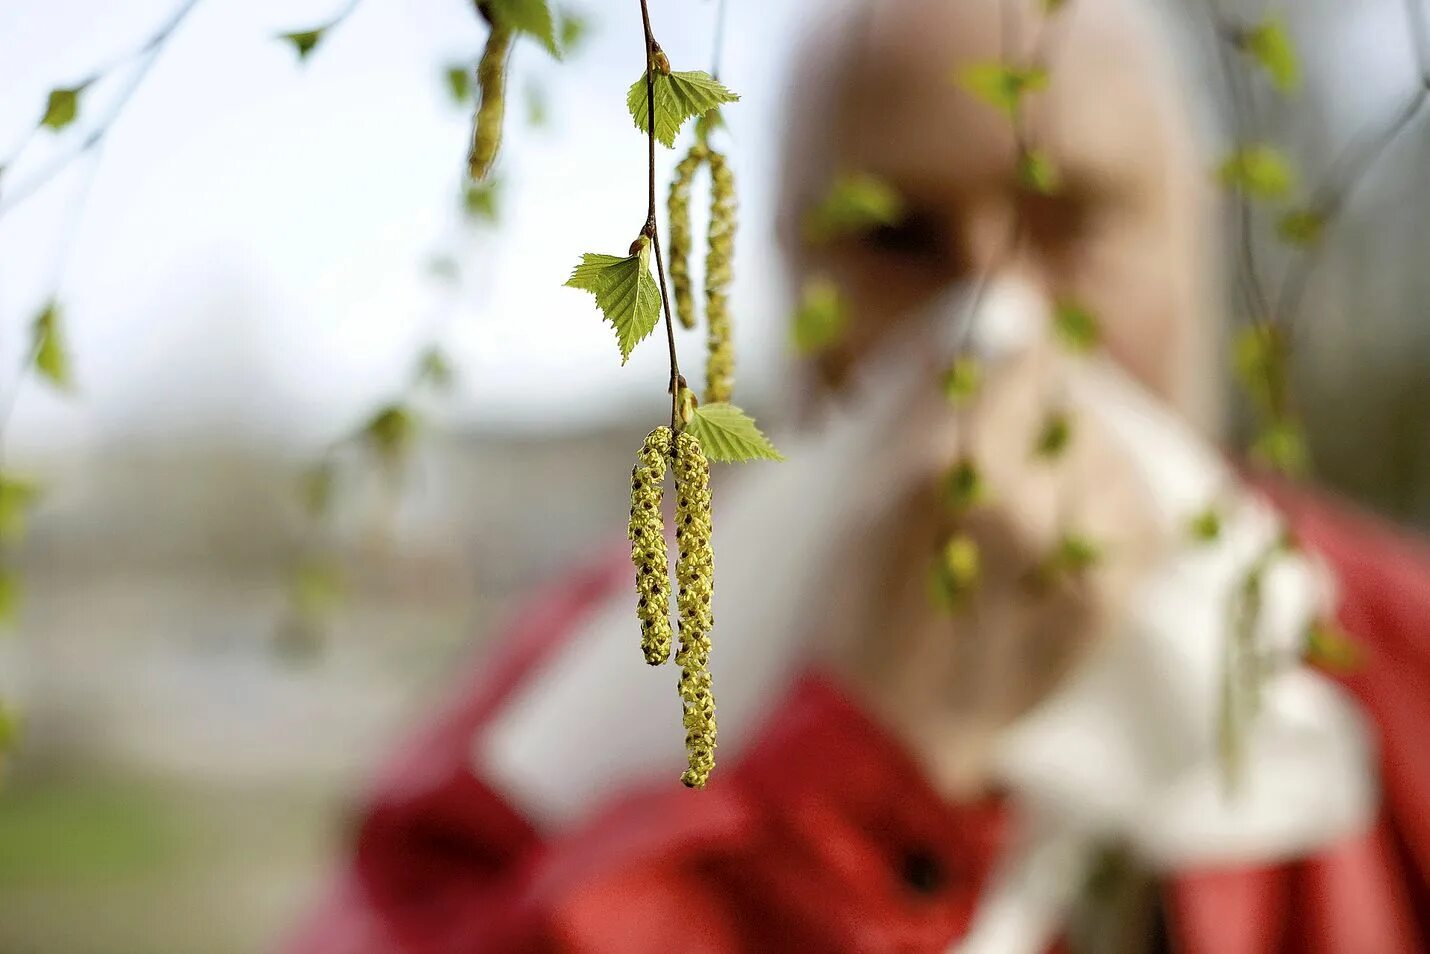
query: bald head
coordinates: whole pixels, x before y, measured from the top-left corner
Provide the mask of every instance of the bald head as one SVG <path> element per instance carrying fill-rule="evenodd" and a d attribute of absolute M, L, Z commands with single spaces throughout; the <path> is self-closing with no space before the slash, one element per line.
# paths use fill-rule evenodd
<path fill-rule="evenodd" d="M 851 301 L 855 322 L 845 342 L 824 357 L 823 366 L 833 380 L 904 317 L 942 292 L 998 265 L 1042 291 L 1051 300 L 1076 300 L 1099 316 L 1109 348 L 1135 375 L 1194 419 L 1204 423 L 1212 406 L 1214 326 L 1206 302 L 1205 222 L 1209 192 L 1191 132 L 1190 109 L 1176 83 L 1169 49 L 1154 16 L 1137 0 L 1072 0 L 1049 18 L 1038 3 L 998 0 L 857 0 L 824 37 L 810 45 L 787 149 L 786 230 L 800 268 L 831 273 Z M 1027 98 L 1026 127 L 1031 146 L 1046 153 L 1060 173 L 1061 186 L 1055 195 L 1035 195 L 1016 181 L 1014 132 L 1007 117 L 959 87 L 953 79 L 965 66 L 988 62 L 1023 63 L 1047 55 L 1050 86 Z M 872 173 L 890 183 L 906 200 L 908 211 L 900 225 L 856 235 L 819 250 L 798 245 L 796 224 L 842 170 Z M 1010 254 L 1013 221 L 1021 220 L 1019 242 Z"/>

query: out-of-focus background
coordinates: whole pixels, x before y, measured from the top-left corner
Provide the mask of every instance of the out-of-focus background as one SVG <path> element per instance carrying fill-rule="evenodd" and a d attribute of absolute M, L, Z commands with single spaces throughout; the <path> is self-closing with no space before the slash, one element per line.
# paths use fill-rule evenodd
<path fill-rule="evenodd" d="M 84 91 L 79 119 L 63 133 L 42 135 L 0 177 L 0 368 L 22 364 L 32 317 L 52 294 L 62 303 L 76 386 L 68 398 L 10 372 L 0 379 L 6 469 L 36 478 L 45 490 L 15 559 L 25 584 L 16 629 L 0 638 L 0 689 L 25 710 L 25 738 L 0 794 L 0 952 L 219 952 L 264 950 L 312 900 L 342 843 L 349 812 L 381 752 L 443 694 L 455 668 L 472 664 L 512 604 L 559 569 L 621 532 L 630 450 L 665 406 L 661 349 L 643 348 L 623 369 L 586 296 L 560 286 L 582 250 L 624 248 L 644 209 L 644 147 L 624 107 L 643 55 L 636 6 L 571 2 L 589 30 L 564 64 L 527 42 L 516 50 L 495 220 L 464 208 L 461 181 L 471 111 L 448 91 L 447 67 L 474 62 L 485 32 L 463 0 L 364 0 L 302 61 L 279 35 L 325 23 L 341 8 L 331 0 L 199 0 L 104 141 L 31 198 L 10 208 L 6 192 L 77 147 L 124 87 L 124 70 Z M 1423 122 L 1409 129 L 1355 194 L 1321 256 L 1296 346 L 1298 385 L 1319 477 L 1398 519 L 1430 525 L 1430 330 L 1423 207 L 1430 136 Z M 735 301 L 745 403 L 762 411 L 782 393 L 788 298 L 773 237 L 774 176 L 787 59 L 813 0 L 730 0 L 722 75 L 745 98 L 728 116 L 742 209 Z M 1305 0 L 1288 22 L 1306 62 L 1306 85 L 1291 101 L 1263 104 L 1263 126 L 1314 179 L 1338 147 L 1384 119 L 1416 81 L 1399 0 Z M 0 158 L 32 128 L 51 88 L 73 84 L 139 46 L 173 13 L 177 0 L 21 0 L 0 9 Z M 378 410 L 401 397 L 420 423 L 400 474 L 345 448 L 330 519 L 318 524 L 300 506 L 296 478 Z M 708 68 L 715 7 L 709 0 L 656 0 L 660 39 L 677 67 Z M 325 603 L 321 621 L 294 618 L 295 571 L 316 553 L 342 570 L 341 594 L 298 592 Z M 408 389 L 413 367 L 435 345 L 456 371 L 452 389 Z M 1207 88 L 1209 125 L 1215 125 L 1213 69 L 1188 31 L 1189 74 Z"/>

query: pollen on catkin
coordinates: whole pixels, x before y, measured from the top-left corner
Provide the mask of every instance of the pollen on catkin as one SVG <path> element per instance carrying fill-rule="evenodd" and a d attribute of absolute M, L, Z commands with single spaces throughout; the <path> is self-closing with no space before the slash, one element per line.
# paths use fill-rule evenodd
<path fill-rule="evenodd" d="M 675 659 L 682 669 L 679 686 L 682 701 L 688 765 L 681 781 L 689 787 L 703 788 L 713 768 L 716 739 L 715 705 L 708 666 L 711 647 L 713 579 L 712 516 L 708 461 L 696 437 L 681 433 L 676 440 L 675 479 L 677 492 L 676 533 L 679 556 L 677 568 L 680 645 Z"/>
<path fill-rule="evenodd" d="M 705 270 L 707 342 L 706 398 L 710 403 L 729 402 L 733 391 L 734 361 L 731 322 L 728 304 L 728 292 L 733 279 L 734 240 L 737 222 L 734 178 L 726 158 L 720 153 L 710 149 L 708 156 L 711 178 L 711 197 Z"/>
<path fill-rule="evenodd" d="M 705 143 L 697 142 L 675 168 L 668 195 L 668 211 L 670 242 L 670 260 L 669 271 L 676 314 L 683 328 L 694 329 L 697 321 L 690 268 L 693 240 L 690 218 L 690 197 L 695 174 L 710 154 Z"/>
<path fill-rule="evenodd" d="M 637 615 L 641 623 L 641 645 L 646 663 L 659 666 L 670 658 L 673 640 L 669 616 L 670 585 L 668 560 L 662 513 L 663 485 L 671 449 L 671 433 L 669 427 L 662 426 L 651 432 L 644 442 L 632 471 L 632 497 L 628 534 L 638 596 Z"/>
<path fill-rule="evenodd" d="M 479 104 L 475 117 L 472 142 L 469 154 L 469 175 L 472 181 L 480 181 L 488 175 L 495 161 L 501 141 L 504 115 L 507 60 L 514 33 L 511 28 L 493 20 L 482 56 L 476 70 Z"/>

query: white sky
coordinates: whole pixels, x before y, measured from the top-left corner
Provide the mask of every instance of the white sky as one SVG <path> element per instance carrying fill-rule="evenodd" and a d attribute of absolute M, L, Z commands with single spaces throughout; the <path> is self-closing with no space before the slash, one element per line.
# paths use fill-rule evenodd
<path fill-rule="evenodd" d="M 582 250 L 623 251 L 640 227 L 645 211 L 645 146 L 624 108 L 625 91 L 640 71 L 642 52 L 637 4 L 572 0 L 595 27 L 580 55 L 562 65 L 527 42 L 516 53 L 504 163 L 503 222 L 497 230 L 462 239 L 456 200 L 471 118 L 447 96 L 441 71 L 448 62 L 474 60 L 484 35 L 467 0 L 368 0 L 301 65 L 275 34 L 321 24 L 341 0 L 204 0 L 174 37 L 109 138 L 75 241 L 64 238 L 86 175 L 83 162 L 0 221 L 0 359 L 13 368 L 31 315 L 59 279 L 80 393 L 66 402 L 26 384 L 7 440 L 17 454 L 125 440 L 198 440 L 218 429 L 288 443 L 330 439 L 403 382 L 416 352 L 439 327 L 464 380 L 454 413 L 461 420 L 520 426 L 577 421 L 641 405 L 663 407 L 663 347 L 651 341 L 622 369 L 613 336 L 585 294 L 561 286 Z M 778 357 L 785 306 L 768 211 L 779 83 L 774 53 L 786 47 L 791 0 L 732 5 L 723 75 L 736 90 L 756 91 L 729 113 L 735 168 L 741 180 L 742 224 L 736 302 L 758 385 Z M 50 87 L 72 83 L 143 41 L 176 8 L 176 0 L 30 0 L 0 6 L 0 155 L 6 155 L 36 121 Z M 713 2 L 660 0 L 653 4 L 657 34 L 677 68 L 708 68 Z M 42 133 L 0 186 L 20 185 L 107 111 L 112 83 L 86 93 L 78 122 L 62 137 Z M 470 278 L 456 299 L 428 276 L 427 259 L 444 246 L 457 249 Z M 546 129 L 526 128 L 523 91 L 528 76 L 540 77 L 551 105 Z"/>

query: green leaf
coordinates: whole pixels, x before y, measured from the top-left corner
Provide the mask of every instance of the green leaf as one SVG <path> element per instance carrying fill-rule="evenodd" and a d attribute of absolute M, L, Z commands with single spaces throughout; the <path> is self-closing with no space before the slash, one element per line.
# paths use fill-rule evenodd
<path fill-rule="evenodd" d="M 1270 17 L 1248 31 L 1242 41 L 1243 48 L 1265 71 L 1275 87 L 1283 92 L 1293 92 L 1300 84 L 1300 66 L 1296 50 L 1289 36 L 1284 21 L 1277 17 Z"/>
<path fill-rule="evenodd" d="M 418 383 L 429 385 L 439 392 L 449 391 L 455 378 L 455 374 L 450 362 L 441 349 L 434 346 L 425 351 L 419 360 L 416 378 Z"/>
<path fill-rule="evenodd" d="M 59 88 L 50 91 L 45 111 L 41 120 L 41 125 L 56 131 L 63 129 L 75 120 L 78 112 L 79 94 L 84 91 L 84 86 L 72 88 Z"/>
<path fill-rule="evenodd" d="M 1245 327 L 1236 334 L 1233 347 L 1233 365 L 1237 378 L 1260 414 L 1275 415 L 1284 404 L 1284 396 L 1280 391 L 1284 387 L 1287 377 L 1288 345 L 1284 336 L 1275 326 L 1260 322 Z"/>
<path fill-rule="evenodd" d="M 17 543 L 23 539 L 27 513 L 39 499 L 41 491 L 40 486 L 32 482 L 0 474 L 0 543 Z"/>
<path fill-rule="evenodd" d="M 1360 646 L 1356 643 L 1341 629 L 1329 620 L 1317 620 L 1308 627 L 1305 640 L 1305 658 L 1311 663 L 1333 673 L 1347 673 L 1358 669 L 1364 664 L 1364 654 Z"/>
<path fill-rule="evenodd" d="M 294 569 L 290 585 L 290 598 L 294 611 L 300 618 L 310 620 L 326 616 L 341 600 L 344 588 L 341 569 L 335 562 L 324 560 L 312 560 L 301 563 Z"/>
<path fill-rule="evenodd" d="M 554 57 L 561 58 L 561 49 L 556 42 L 555 25 L 547 0 L 487 0 L 487 8 L 493 17 L 512 29 L 527 33 L 539 40 Z"/>
<path fill-rule="evenodd" d="M 940 547 L 930 577 L 932 598 L 935 606 L 945 611 L 952 611 L 962 607 L 978 588 L 982 573 L 981 551 L 977 543 L 970 535 L 960 533 L 953 536 Z"/>
<path fill-rule="evenodd" d="M 0 702 L 0 753 L 10 752 L 17 745 L 21 734 L 23 721 L 18 712 L 5 703 Z M 7 606 L 13 610 L 13 603 L 7 602 L 4 595 L 7 580 L 13 580 L 6 571 L 0 569 L 0 623 L 12 619 L 5 613 Z"/>
<path fill-rule="evenodd" d="M 831 279 L 818 277 L 805 283 L 799 307 L 796 311 L 791 330 L 792 343 L 796 351 L 803 355 L 816 353 L 838 344 L 846 333 L 848 321 L 847 309 L 837 286 Z"/>
<path fill-rule="evenodd" d="M 963 458 L 954 464 L 943 479 L 942 496 L 944 504 L 951 513 L 961 515 L 985 503 L 988 498 L 987 486 L 976 463 L 971 458 Z"/>
<path fill-rule="evenodd" d="M 1015 67 L 996 62 L 973 63 L 960 69 L 955 76 L 955 81 L 973 95 L 1010 116 L 1018 112 L 1025 94 L 1045 89 L 1048 84 L 1048 75 L 1045 69 L 1037 67 Z"/>
<path fill-rule="evenodd" d="M 1098 347 L 1101 336 L 1097 320 L 1091 312 L 1079 304 L 1071 301 L 1064 300 L 1057 303 L 1053 318 L 1053 329 L 1056 336 L 1066 348 L 1077 353 L 1086 353 Z"/>
<path fill-rule="evenodd" d="M 0 567 L 0 628 L 8 628 L 17 621 L 21 594 L 21 585 L 17 575 L 12 569 Z M 4 713 L 0 711 L 0 737 L 5 736 Z M 4 749 L 3 738 L 0 738 L 0 750 Z"/>
<path fill-rule="evenodd" d="M 1234 151 L 1222 162 L 1217 171 L 1217 178 L 1225 187 L 1244 192 L 1255 199 L 1280 199 L 1289 194 L 1295 187 L 1295 174 L 1289 162 L 1281 152 L 1269 145 L 1251 145 Z"/>
<path fill-rule="evenodd" d="M 469 221 L 495 223 L 498 216 L 499 180 L 489 178 L 479 182 L 467 182 L 463 193 L 463 209 Z"/>
<path fill-rule="evenodd" d="M 842 173 L 835 178 L 829 190 L 816 208 L 809 212 L 804 223 L 806 239 L 814 243 L 829 241 L 877 227 L 897 224 L 905 215 L 905 204 L 899 193 L 879 177 L 866 173 Z"/>
<path fill-rule="evenodd" d="M 316 518 L 329 512 L 335 481 L 335 472 L 332 463 L 325 461 L 317 464 L 300 474 L 298 490 L 300 498 L 307 512 Z"/>
<path fill-rule="evenodd" d="M 282 34 L 280 38 L 290 43 L 294 48 L 300 61 L 305 60 L 323 39 L 325 32 L 325 27 L 311 30 Z"/>
<path fill-rule="evenodd" d="M 573 11 L 565 10 L 560 13 L 558 29 L 560 47 L 564 56 L 569 56 L 580 49 L 589 33 L 590 27 L 589 23 L 583 15 Z"/>
<path fill-rule="evenodd" d="M 1058 542 L 1051 558 L 1054 569 L 1070 572 L 1080 572 L 1088 569 L 1097 564 L 1102 558 L 1102 548 L 1089 538 L 1075 533 L 1065 533 Z"/>
<path fill-rule="evenodd" d="M 1310 460 L 1304 434 L 1298 423 L 1288 418 L 1276 418 L 1265 425 L 1254 441 L 1250 451 L 1253 459 L 1265 466 L 1288 476 L 1300 476 L 1307 472 Z"/>
<path fill-rule="evenodd" d="M 1214 542 L 1221 537 L 1223 527 L 1221 514 L 1215 506 L 1209 506 L 1193 517 L 1188 523 L 1188 532 L 1193 541 L 1204 544 Z"/>
<path fill-rule="evenodd" d="M 586 252 L 565 285 L 592 293 L 605 319 L 615 329 L 623 364 L 627 361 L 634 348 L 653 331 L 659 319 L 661 307 L 659 288 L 649 269 L 650 244 L 643 236 L 637 252 L 623 257 Z"/>
<path fill-rule="evenodd" d="M 363 427 L 362 434 L 365 439 L 380 455 L 389 460 L 396 460 L 404 454 L 416 433 L 416 419 L 410 410 L 401 404 L 391 404 L 377 411 Z"/>
<path fill-rule="evenodd" d="M 470 67 L 458 64 L 447 67 L 444 73 L 448 91 L 455 103 L 464 104 L 471 100 L 472 81 L 473 75 Z"/>
<path fill-rule="evenodd" d="M 525 103 L 527 124 L 533 128 L 543 128 L 549 124 L 549 110 L 547 94 L 544 87 L 535 82 L 529 82 L 525 88 Z"/>
<path fill-rule="evenodd" d="M 69 358 L 60 327 L 60 308 L 52 301 L 44 307 L 33 321 L 31 343 L 34 367 L 42 377 L 59 390 L 68 391 L 72 385 Z"/>
<path fill-rule="evenodd" d="M 696 438 L 709 459 L 713 461 L 731 463 L 761 459 L 779 461 L 784 459 L 756 425 L 754 420 L 737 407 L 724 403 L 711 403 L 697 407 L 684 431 Z"/>
<path fill-rule="evenodd" d="M 1020 185 L 1027 190 L 1042 195 L 1054 195 L 1061 189 L 1061 175 L 1059 170 L 1045 151 L 1038 149 L 1022 151 L 1018 160 L 1017 174 Z"/>
<path fill-rule="evenodd" d="M 739 101 L 739 96 L 702 71 L 662 73 L 659 69 L 654 71 L 655 137 L 667 147 L 673 147 L 681 126 L 689 119 L 699 116 L 723 104 Z M 637 128 L 644 133 L 651 129 L 646 74 L 642 73 L 640 77 L 630 88 L 627 99 L 628 108 Z"/>
<path fill-rule="evenodd" d="M 1324 214 L 1317 210 L 1308 208 L 1288 211 L 1281 216 L 1277 223 L 1277 234 L 1282 240 L 1291 245 L 1299 247 L 1309 247 L 1319 243 L 1327 223 Z"/>
<path fill-rule="evenodd" d="M 1066 412 L 1059 410 L 1054 410 L 1047 415 L 1041 427 L 1033 448 L 1034 455 L 1045 460 L 1053 460 L 1059 457 L 1065 452 L 1071 441 L 1073 432 L 1070 418 Z"/>
<path fill-rule="evenodd" d="M 965 354 L 957 357 L 942 376 L 941 385 L 945 396 L 953 406 L 961 406 L 976 397 L 982 385 L 982 365 L 975 356 Z"/>

